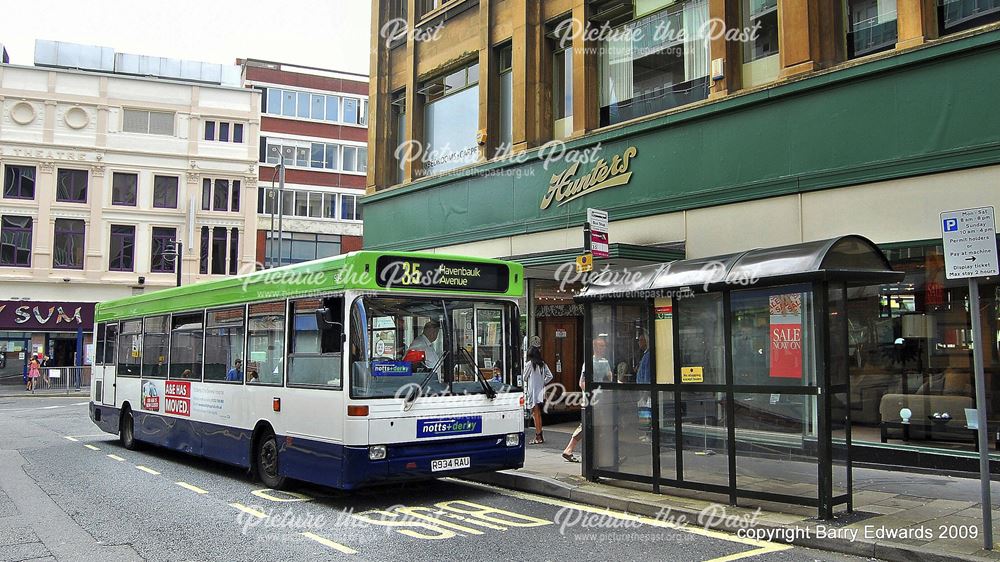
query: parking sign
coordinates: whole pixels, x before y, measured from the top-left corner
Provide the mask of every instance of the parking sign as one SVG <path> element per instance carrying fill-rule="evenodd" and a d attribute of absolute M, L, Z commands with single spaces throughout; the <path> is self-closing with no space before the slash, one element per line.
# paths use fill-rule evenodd
<path fill-rule="evenodd" d="M 994 210 L 991 206 L 963 210 L 949 211 L 941 213 L 942 236 L 945 261 L 946 277 L 952 279 L 981 277 L 999 275 Z"/>

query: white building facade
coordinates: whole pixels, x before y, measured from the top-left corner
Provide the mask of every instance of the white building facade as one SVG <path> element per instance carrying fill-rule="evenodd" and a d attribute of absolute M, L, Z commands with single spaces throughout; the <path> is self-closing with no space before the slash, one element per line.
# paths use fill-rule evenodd
<path fill-rule="evenodd" d="M 4 375 L 16 381 L 27 354 L 58 352 L 58 363 L 90 361 L 88 357 L 69 356 L 51 341 L 88 333 L 94 303 L 175 285 L 176 261 L 170 253 L 177 241 L 183 245 L 182 282 L 186 284 L 253 269 L 255 261 L 259 93 L 240 87 L 238 76 L 232 85 L 223 85 L 228 68 L 207 64 L 223 71 L 216 83 L 122 75 L 122 63 L 182 62 L 119 54 L 116 58 L 117 73 L 105 62 L 92 72 L 58 67 L 0 65 L 0 168 L 4 177 L 0 199 L 0 342 Z M 38 61 L 41 45 L 36 48 L 36 64 L 59 64 L 55 60 Z M 144 65 L 137 73 L 150 73 Z"/>

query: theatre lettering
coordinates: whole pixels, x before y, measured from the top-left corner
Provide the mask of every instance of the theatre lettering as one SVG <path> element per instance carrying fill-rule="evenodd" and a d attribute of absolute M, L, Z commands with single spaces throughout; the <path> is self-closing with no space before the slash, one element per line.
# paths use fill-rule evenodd
<path fill-rule="evenodd" d="M 29 330 L 49 329 L 56 330 L 74 331 L 79 327 L 89 331 L 93 325 L 94 303 L 81 303 L 0 301 L 0 329 Z"/>

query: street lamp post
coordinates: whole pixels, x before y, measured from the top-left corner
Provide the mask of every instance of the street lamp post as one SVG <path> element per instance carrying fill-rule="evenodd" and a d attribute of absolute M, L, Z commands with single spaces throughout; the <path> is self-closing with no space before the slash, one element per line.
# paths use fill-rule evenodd
<path fill-rule="evenodd" d="M 164 251 L 164 257 L 173 261 L 174 261 L 176 277 L 176 286 L 180 288 L 182 281 L 183 246 L 181 240 L 170 240 L 171 247 Z"/>

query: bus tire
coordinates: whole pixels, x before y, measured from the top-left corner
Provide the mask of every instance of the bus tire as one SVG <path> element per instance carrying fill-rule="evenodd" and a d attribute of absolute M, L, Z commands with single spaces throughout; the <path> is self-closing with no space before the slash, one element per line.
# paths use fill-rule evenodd
<path fill-rule="evenodd" d="M 120 443 L 126 450 L 133 450 L 137 449 L 138 445 L 134 435 L 134 419 L 130 407 L 126 406 L 122 411 L 120 422 L 120 426 L 119 435 Z"/>
<path fill-rule="evenodd" d="M 255 471 L 263 484 L 269 488 L 274 489 L 284 489 L 286 486 L 286 477 L 280 475 L 279 470 L 279 464 L 278 446 L 276 438 L 273 432 L 265 429 L 265 433 L 261 434 L 257 442 L 257 446 L 254 455 Z"/>

